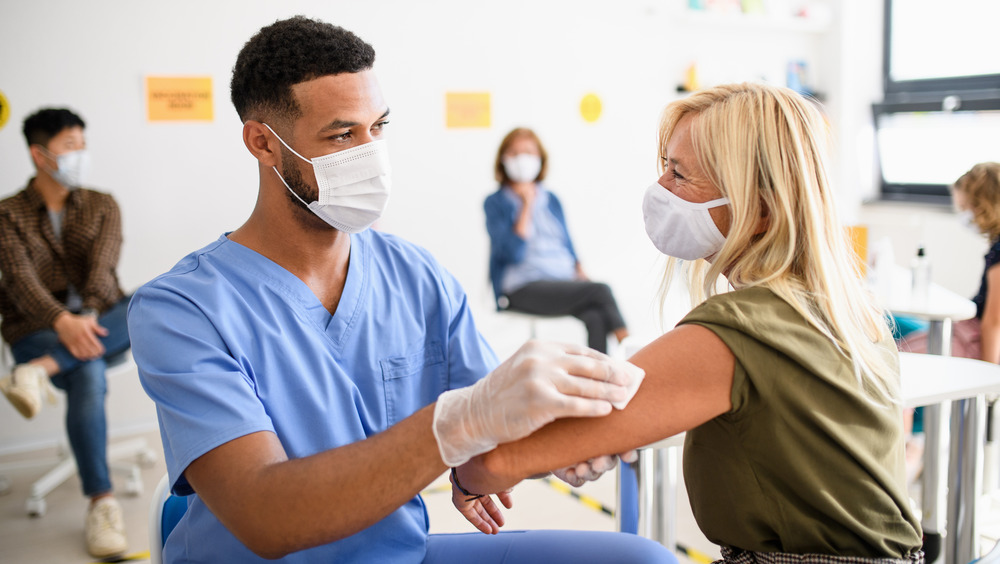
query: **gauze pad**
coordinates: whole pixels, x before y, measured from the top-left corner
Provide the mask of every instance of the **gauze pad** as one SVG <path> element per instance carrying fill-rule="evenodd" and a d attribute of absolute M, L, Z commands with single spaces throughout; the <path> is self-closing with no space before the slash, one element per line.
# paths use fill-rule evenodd
<path fill-rule="evenodd" d="M 613 407 L 619 410 L 623 410 L 635 395 L 645 376 L 644 370 L 629 362 L 623 361 L 626 369 L 630 376 L 630 383 L 627 389 L 627 395 L 625 399 L 621 401 L 612 403 Z"/>

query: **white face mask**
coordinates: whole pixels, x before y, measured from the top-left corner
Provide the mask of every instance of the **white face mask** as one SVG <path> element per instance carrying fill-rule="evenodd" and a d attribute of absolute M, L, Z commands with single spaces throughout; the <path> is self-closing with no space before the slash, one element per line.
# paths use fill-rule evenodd
<path fill-rule="evenodd" d="M 47 171 L 55 180 L 68 189 L 72 190 L 82 185 L 89 175 L 90 165 L 90 157 L 89 152 L 85 149 L 78 150 L 56 155 L 45 149 L 45 151 L 57 161 L 57 169 Z"/>
<path fill-rule="evenodd" d="M 268 125 L 264 124 L 286 148 L 301 159 L 312 164 L 318 187 L 318 200 L 308 204 L 292 190 L 276 168 L 272 167 L 290 192 L 319 217 L 334 228 L 347 233 L 355 233 L 365 230 L 380 218 L 387 204 L 391 183 L 386 140 L 377 140 L 342 151 L 311 159 L 306 159 L 287 144 Z"/>
<path fill-rule="evenodd" d="M 510 180 L 514 182 L 533 182 L 538 176 L 541 170 L 541 156 L 527 153 L 523 153 L 512 157 L 506 157 L 501 160 L 505 171 Z"/>
<path fill-rule="evenodd" d="M 974 216 L 972 210 L 962 210 L 958 212 L 958 219 L 961 225 L 970 231 L 980 236 L 982 233 L 974 220 Z"/>
<path fill-rule="evenodd" d="M 689 202 L 672 193 L 658 183 L 654 183 L 646 191 L 642 206 L 646 232 L 653 244 L 664 254 L 681 259 L 690 260 L 709 258 L 719 252 L 725 242 L 725 238 L 716 226 L 709 212 L 710 208 L 729 204 L 728 198 L 721 198 L 702 203 Z"/>

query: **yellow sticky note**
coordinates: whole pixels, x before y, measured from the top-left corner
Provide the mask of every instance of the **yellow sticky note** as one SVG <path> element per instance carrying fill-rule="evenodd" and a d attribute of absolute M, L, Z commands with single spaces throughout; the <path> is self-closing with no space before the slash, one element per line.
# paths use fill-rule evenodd
<path fill-rule="evenodd" d="M 446 128 L 488 128 L 491 124 L 490 92 L 449 92 L 445 94 L 446 116 Z"/>
<path fill-rule="evenodd" d="M 596 94 L 588 93 L 581 99 L 580 108 L 581 115 L 586 122 L 593 123 L 598 120 L 602 112 L 602 103 L 600 99 Z"/>
<path fill-rule="evenodd" d="M 146 78 L 148 121 L 213 121 L 212 77 L 157 77 L 151 76 Z"/>
<path fill-rule="evenodd" d="M 2 91 L 0 91 L 0 129 L 2 129 L 9 119 L 10 113 L 10 108 L 9 103 L 7 99 L 4 95 Z"/>

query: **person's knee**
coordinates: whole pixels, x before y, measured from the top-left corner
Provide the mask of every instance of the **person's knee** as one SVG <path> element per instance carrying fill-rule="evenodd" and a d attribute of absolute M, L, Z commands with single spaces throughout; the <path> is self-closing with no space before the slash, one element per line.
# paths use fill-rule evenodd
<path fill-rule="evenodd" d="M 635 535 L 627 535 L 633 537 L 633 541 L 623 545 L 620 551 L 620 562 L 630 562 L 648 564 L 678 564 L 675 554 L 659 543 L 649 539 Z"/>
<path fill-rule="evenodd" d="M 605 301 L 609 300 L 613 301 L 613 295 L 610 287 L 605 283 L 601 283 L 597 282 L 599 283 L 594 283 L 594 293 L 600 300 Z"/>
<path fill-rule="evenodd" d="M 106 374 L 106 364 L 102 359 L 85 362 L 72 372 L 66 375 L 65 380 L 67 395 L 81 401 L 94 400 L 103 400 L 107 391 Z"/>

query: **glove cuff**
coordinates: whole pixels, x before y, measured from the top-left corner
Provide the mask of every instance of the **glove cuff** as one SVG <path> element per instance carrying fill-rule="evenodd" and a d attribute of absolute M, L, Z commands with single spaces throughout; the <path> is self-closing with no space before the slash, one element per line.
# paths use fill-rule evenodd
<path fill-rule="evenodd" d="M 445 392 L 439 396 L 435 405 L 432 429 L 442 459 L 447 466 L 452 467 L 460 466 L 474 456 L 494 449 L 498 444 L 485 438 L 473 436 L 468 418 L 472 416 L 469 407 L 472 391 L 470 387 Z"/>

